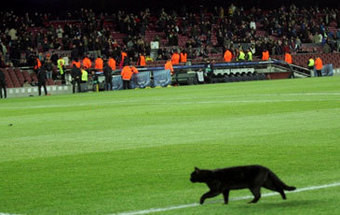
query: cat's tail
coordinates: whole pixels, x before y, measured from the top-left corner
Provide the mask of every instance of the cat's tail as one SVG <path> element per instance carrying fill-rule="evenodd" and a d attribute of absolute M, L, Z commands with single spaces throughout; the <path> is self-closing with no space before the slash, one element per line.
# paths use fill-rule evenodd
<path fill-rule="evenodd" d="M 270 170 L 269 176 L 275 184 L 276 184 L 284 189 L 284 190 L 291 191 L 295 190 L 297 188 L 294 186 L 289 186 L 284 183 L 276 174 L 271 171 Z"/>
<path fill-rule="evenodd" d="M 284 190 L 292 191 L 296 189 L 296 187 L 294 186 L 289 186 L 285 184 L 283 185 L 286 185 L 282 188 L 284 188 Z"/>

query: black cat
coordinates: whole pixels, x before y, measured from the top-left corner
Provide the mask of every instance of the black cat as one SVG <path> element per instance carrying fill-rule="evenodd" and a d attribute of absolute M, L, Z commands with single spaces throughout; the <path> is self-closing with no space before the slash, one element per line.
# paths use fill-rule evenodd
<path fill-rule="evenodd" d="M 287 199 L 285 195 L 284 190 L 295 190 L 296 188 L 292 186 L 288 186 L 283 182 L 269 169 L 265 167 L 258 165 L 251 165 L 249 166 L 240 166 L 221 169 L 211 170 L 202 170 L 195 167 L 195 171 L 191 173 L 191 182 L 197 182 L 206 183 L 211 190 L 201 196 L 200 200 L 200 204 L 204 203 L 205 199 L 214 197 L 222 193 L 224 197 L 225 204 L 228 204 L 229 192 L 230 190 L 247 188 L 251 191 L 255 198 L 249 203 L 256 203 L 260 199 L 261 195 L 260 191 L 261 187 L 263 187 L 280 193 L 283 199 Z"/>

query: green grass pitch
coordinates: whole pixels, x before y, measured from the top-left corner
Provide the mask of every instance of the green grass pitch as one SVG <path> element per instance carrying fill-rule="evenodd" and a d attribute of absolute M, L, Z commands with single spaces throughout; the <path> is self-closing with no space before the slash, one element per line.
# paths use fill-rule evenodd
<path fill-rule="evenodd" d="M 104 215 L 198 203 L 200 196 L 209 189 L 203 184 L 192 184 L 188 179 L 195 166 L 202 168 L 218 168 L 237 165 L 261 164 L 270 168 L 287 184 L 301 188 L 340 182 L 340 77 L 248 82 L 123 91 L 0 100 L 0 213 L 36 215 L 55 214 L 71 215 L 75 214 Z M 227 205 L 222 204 L 222 195 L 208 200 L 206 205 L 166 211 L 157 214 L 274 214 L 297 214 L 301 215 L 320 214 L 339 214 L 340 186 L 327 188 L 296 193 L 287 193 L 287 201 L 282 200 L 280 196 L 263 197 L 257 204 L 246 204 L 249 200 L 232 201 Z M 231 191 L 231 198 L 252 195 L 248 190 Z"/>

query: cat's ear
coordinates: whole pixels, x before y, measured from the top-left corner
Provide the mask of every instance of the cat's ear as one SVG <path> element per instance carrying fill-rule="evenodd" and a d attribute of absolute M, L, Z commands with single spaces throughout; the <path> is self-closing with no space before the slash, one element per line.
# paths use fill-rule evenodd
<path fill-rule="evenodd" d="M 199 168 L 195 167 L 195 171 L 198 172 L 199 170 Z"/>

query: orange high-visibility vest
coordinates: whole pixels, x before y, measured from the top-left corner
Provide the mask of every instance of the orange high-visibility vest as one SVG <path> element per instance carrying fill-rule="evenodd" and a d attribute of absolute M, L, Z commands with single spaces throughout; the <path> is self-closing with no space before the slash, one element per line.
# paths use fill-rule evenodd
<path fill-rule="evenodd" d="M 92 67 L 92 63 L 90 59 L 86 57 L 85 57 L 82 62 L 83 62 L 83 65 L 84 69 L 88 69 Z"/>
<path fill-rule="evenodd" d="M 292 58 L 291 54 L 287 53 L 285 53 L 285 62 L 289 63 L 287 64 L 292 64 Z"/>
<path fill-rule="evenodd" d="M 267 50 L 268 51 L 263 51 L 262 54 L 262 60 L 264 61 L 268 61 L 269 59 L 269 51 Z"/>
<path fill-rule="evenodd" d="M 227 62 L 231 62 L 232 58 L 232 53 L 228 50 L 226 50 L 224 54 L 224 61 Z"/>
<path fill-rule="evenodd" d="M 146 66 L 146 61 L 144 56 L 142 54 L 139 58 L 139 65 L 142 66 Z"/>
<path fill-rule="evenodd" d="M 185 63 L 187 62 L 187 53 L 180 53 L 180 62 Z"/>
<path fill-rule="evenodd" d="M 138 72 L 139 71 L 135 68 L 137 67 L 131 66 L 132 67 L 128 66 L 124 66 L 121 72 L 122 79 L 125 80 L 131 80 L 133 74 L 137 74 Z"/>
<path fill-rule="evenodd" d="M 315 64 L 315 69 L 318 70 L 322 70 L 323 66 L 323 63 L 320 57 L 318 57 L 317 59 L 316 57 Z"/>
<path fill-rule="evenodd" d="M 112 70 L 116 70 L 116 62 L 114 58 L 110 58 L 109 57 L 108 64 L 111 68 Z"/>
<path fill-rule="evenodd" d="M 34 67 L 35 70 L 41 68 L 42 65 L 40 59 L 38 58 L 36 58 L 36 65 Z"/>
<path fill-rule="evenodd" d="M 103 68 L 103 60 L 101 58 L 97 58 L 95 61 L 95 69 L 97 69 L 102 70 Z"/>
<path fill-rule="evenodd" d="M 168 60 L 165 65 L 164 68 L 166 70 L 170 70 L 170 71 L 172 75 L 174 71 L 173 66 L 171 60 Z"/>
<path fill-rule="evenodd" d="M 121 52 L 121 60 L 119 66 L 120 69 L 123 68 L 124 64 L 124 61 L 127 56 L 127 53 L 125 52 Z"/>
<path fill-rule="evenodd" d="M 172 58 L 171 56 L 171 61 L 173 65 L 179 64 L 180 59 L 180 55 L 177 53 L 173 53 Z"/>
<path fill-rule="evenodd" d="M 80 61 L 74 61 L 73 59 L 72 64 L 73 65 L 74 65 L 78 68 L 82 67 L 81 66 L 81 65 Z"/>

